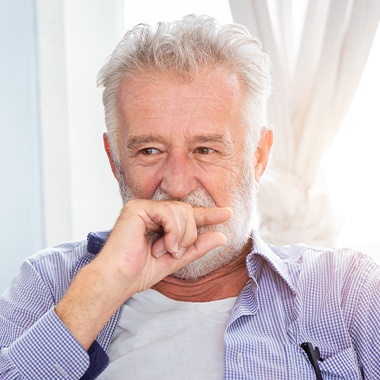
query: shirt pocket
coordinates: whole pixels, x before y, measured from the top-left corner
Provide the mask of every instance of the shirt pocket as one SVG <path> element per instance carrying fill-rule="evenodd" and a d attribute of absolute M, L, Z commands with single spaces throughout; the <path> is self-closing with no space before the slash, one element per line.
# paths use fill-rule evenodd
<path fill-rule="evenodd" d="M 359 380 L 363 379 L 354 349 L 350 347 L 330 356 L 319 363 L 320 369 L 324 380 L 346 379 L 349 380 Z"/>

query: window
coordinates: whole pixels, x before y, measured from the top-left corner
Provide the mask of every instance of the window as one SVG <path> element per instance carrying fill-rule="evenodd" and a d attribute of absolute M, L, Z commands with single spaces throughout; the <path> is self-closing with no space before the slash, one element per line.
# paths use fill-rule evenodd
<path fill-rule="evenodd" d="M 178 19 L 188 14 L 206 14 L 215 18 L 222 23 L 228 23 L 233 22 L 228 0 L 184 0 L 180 1 L 176 0 L 161 0 L 158 2 L 154 0 L 147 0 L 139 2 L 132 2 L 125 0 L 125 14 L 126 28 L 127 30 L 139 23 L 146 23 L 152 25 L 156 25 L 157 21 L 170 21 Z"/>
<path fill-rule="evenodd" d="M 367 63 L 356 94 L 339 132 L 334 141 L 323 162 L 326 173 L 326 179 L 334 201 L 338 210 L 342 211 L 343 225 L 337 244 L 358 248 L 380 260 L 380 238 L 379 227 L 380 205 L 379 197 L 380 191 L 380 177 L 379 173 L 380 155 L 379 143 L 380 139 L 380 109 L 379 105 L 380 89 L 380 28 L 378 28 Z"/>
<path fill-rule="evenodd" d="M 380 139 L 380 108 L 378 104 L 380 97 L 380 73 L 378 69 L 380 65 L 380 29 L 378 31 L 356 95 L 339 132 L 324 159 L 322 165 L 326 173 L 326 183 L 338 213 L 342 215 L 343 225 L 337 240 L 337 245 L 354 247 L 362 250 L 380 260 L 380 237 L 377 219 L 380 214 L 380 202 L 377 194 L 380 194 L 380 183 L 377 165 L 380 161 L 380 150 L 378 146 Z M 125 25 L 127 30 L 135 25 L 142 22 L 154 25 L 159 21 L 177 19 L 189 13 L 208 14 L 214 17 L 222 23 L 233 22 L 228 0 L 194 0 L 188 1 L 162 0 L 158 3 L 153 0 L 146 0 L 142 2 L 132 2 L 125 1 Z M 301 18 L 304 14 L 306 2 L 300 2 L 295 16 Z"/>

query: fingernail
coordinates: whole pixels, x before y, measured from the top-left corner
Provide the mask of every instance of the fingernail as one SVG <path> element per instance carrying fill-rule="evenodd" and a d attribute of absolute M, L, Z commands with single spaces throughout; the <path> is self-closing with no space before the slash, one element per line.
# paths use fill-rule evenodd
<path fill-rule="evenodd" d="M 177 251 L 176 256 L 178 259 L 182 257 L 186 250 L 186 248 L 181 248 Z"/>
<path fill-rule="evenodd" d="M 172 253 L 177 253 L 179 246 L 178 242 L 177 244 L 176 242 L 172 248 Z"/>
<path fill-rule="evenodd" d="M 164 255 L 167 251 L 165 250 L 161 250 L 157 252 L 156 252 L 155 256 L 157 257 L 155 258 L 159 258 Z"/>

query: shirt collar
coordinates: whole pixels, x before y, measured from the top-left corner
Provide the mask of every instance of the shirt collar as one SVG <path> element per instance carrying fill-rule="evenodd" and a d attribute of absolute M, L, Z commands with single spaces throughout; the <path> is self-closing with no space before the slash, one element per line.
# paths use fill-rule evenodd
<path fill-rule="evenodd" d="M 271 267 L 275 272 L 277 272 L 294 293 L 295 291 L 294 281 L 289 270 L 287 262 L 273 251 L 270 246 L 265 243 L 260 237 L 257 232 L 253 231 L 252 236 L 253 243 L 253 247 L 251 253 L 247 256 L 246 263 L 248 274 L 255 282 L 259 275 L 263 263 L 262 259 L 264 259 Z"/>
<path fill-rule="evenodd" d="M 110 231 L 101 231 L 97 232 L 90 232 L 87 236 L 87 249 L 88 253 L 95 255 L 99 253 L 106 241 L 109 235 Z"/>
<path fill-rule="evenodd" d="M 295 291 L 295 287 L 287 265 L 285 260 L 278 256 L 260 237 L 257 232 L 253 231 L 252 235 L 253 243 L 253 247 L 251 252 L 247 257 L 246 264 L 249 277 L 250 277 L 256 281 L 262 266 L 262 262 L 261 258 L 268 262 L 272 269 L 280 275 L 294 293 Z M 90 232 L 87 237 L 87 251 L 91 254 L 95 255 L 99 253 L 108 238 L 110 231 L 101 231 L 99 232 Z"/>

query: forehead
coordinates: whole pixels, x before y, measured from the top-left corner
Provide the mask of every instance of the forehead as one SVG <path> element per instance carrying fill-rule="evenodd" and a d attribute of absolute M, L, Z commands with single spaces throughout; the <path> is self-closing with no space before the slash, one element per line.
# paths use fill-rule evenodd
<path fill-rule="evenodd" d="M 119 120 L 123 130 L 130 132 L 139 129 L 149 129 L 154 130 L 156 126 L 171 128 L 175 125 L 188 126 L 195 129 L 204 128 L 206 123 L 208 128 L 233 124 L 240 120 L 242 91 L 242 87 L 236 76 L 221 69 L 203 69 L 196 78 L 190 81 L 166 74 L 149 73 L 149 75 L 129 77 L 123 79 L 118 89 L 117 96 L 117 105 Z"/>

